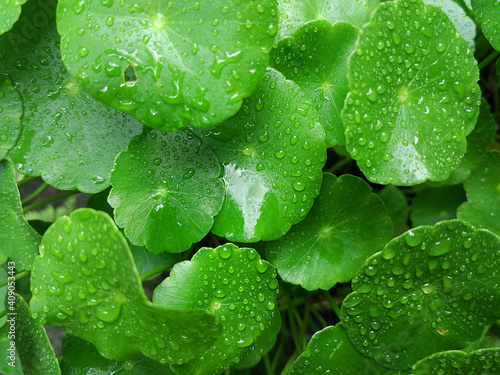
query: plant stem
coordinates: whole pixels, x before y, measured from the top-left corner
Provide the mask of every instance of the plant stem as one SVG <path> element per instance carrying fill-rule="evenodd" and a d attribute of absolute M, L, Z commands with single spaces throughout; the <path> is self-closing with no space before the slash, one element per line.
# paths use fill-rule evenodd
<path fill-rule="evenodd" d="M 328 290 L 323 290 L 323 293 L 326 299 L 332 308 L 332 309 L 340 321 L 340 312 L 339 308 L 331 296 Z"/>
<path fill-rule="evenodd" d="M 296 351 L 300 351 L 301 345 L 298 334 L 296 323 L 294 319 L 293 312 L 293 310 L 297 310 L 294 308 L 287 312 L 289 324 L 290 324 L 290 328 L 292 333 L 292 337 L 296 350 Z"/>
<path fill-rule="evenodd" d="M 14 275 L 14 277 L 16 281 L 29 275 L 30 273 L 29 269 L 24 271 L 20 272 Z M 8 279 L 1 281 L 0 282 L 0 288 L 6 286 L 8 283 Z"/>
<path fill-rule="evenodd" d="M 297 358 L 299 355 L 299 353 L 298 352 L 294 352 L 290 357 L 284 367 L 281 373 L 281 375 L 288 375 L 290 371 L 290 369 L 293 363 Z"/>
<path fill-rule="evenodd" d="M 39 186 L 33 193 L 29 195 L 20 202 L 24 205 L 35 198 L 45 190 L 49 185 L 45 182 Z"/>
<path fill-rule="evenodd" d="M 35 176 L 27 176 L 25 177 L 19 181 L 17 182 L 17 186 L 20 187 L 30 181 L 38 177 Z"/>
<path fill-rule="evenodd" d="M 312 308 L 311 310 L 313 314 L 318 320 L 323 327 L 329 326 L 328 325 L 324 318 L 319 313 L 315 308 Z M 317 330 L 318 329 L 314 330 L 317 331 Z"/>
<path fill-rule="evenodd" d="M 268 355 L 267 354 L 263 356 L 264 366 L 265 364 L 266 374 L 269 375 L 274 375 L 271 362 Z"/>
<path fill-rule="evenodd" d="M 76 190 L 72 190 L 74 191 L 68 191 L 64 193 L 45 199 L 30 205 L 23 207 L 23 212 L 26 212 L 33 209 L 52 202 L 80 193 L 80 191 Z"/>
<path fill-rule="evenodd" d="M 145 272 L 141 275 L 141 281 L 143 282 L 152 276 L 173 267 L 177 262 L 178 261 L 172 261 L 159 266 Z"/>
<path fill-rule="evenodd" d="M 279 311 L 282 312 L 295 307 L 304 303 L 305 298 L 296 298 L 289 302 L 288 302 L 279 306 Z"/>
<path fill-rule="evenodd" d="M 480 70 L 481 70 L 494 60 L 496 58 L 499 56 L 500 56 L 500 52 L 495 50 L 495 51 L 492 52 L 478 64 L 479 71 Z"/>
<path fill-rule="evenodd" d="M 0 312 L 0 319 L 6 315 L 7 315 L 7 309 L 5 310 Z M 21 299 L 22 297 L 23 299 L 26 303 L 30 303 L 29 302 L 31 298 L 32 297 L 28 298 L 24 298 L 24 297 L 20 295 Z"/>
<path fill-rule="evenodd" d="M 331 167 L 326 172 L 333 173 L 337 171 L 344 166 L 349 163 L 352 159 L 348 157 L 346 157 L 337 162 Z"/>

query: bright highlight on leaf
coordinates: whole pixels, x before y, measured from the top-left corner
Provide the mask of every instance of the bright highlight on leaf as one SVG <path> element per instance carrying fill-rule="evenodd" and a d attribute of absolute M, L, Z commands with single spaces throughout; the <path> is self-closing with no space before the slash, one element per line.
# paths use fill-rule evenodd
<path fill-rule="evenodd" d="M 356 348 L 366 356 L 373 358 L 380 364 L 389 368 L 406 370 L 419 360 L 435 352 L 464 348 L 481 337 L 485 327 L 500 318 L 498 307 L 500 303 L 500 239 L 488 231 L 474 229 L 457 220 L 441 222 L 432 227 L 424 226 L 413 229 L 389 242 L 382 252 L 376 254 L 364 264 L 352 281 L 353 293 L 347 296 L 342 305 L 341 319 L 348 331 L 349 338 Z"/>
<path fill-rule="evenodd" d="M 432 375 L 449 374 L 464 375 L 468 374 L 497 375 L 500 371 L 500 348 L 488 348 L 474 351 L 470 353 L 459 351 L 449 351 L 434 354 L 416 363 L 413 367 L 412 375 Z"/>
<path fill-rule="evenodd" d="M 224 0 L 202 1 L 189 0 L 155 1 L 142 0 L 128 3 L 116 1 L 82 0 L 76 3 L 72 0 L 60 0 L 58 6 L 58 29 L 62 37 L 61 53 L 68 70 L 79 80 L 84 88 L 98 99 L 115 108 L 129 112 L 138 120 L 149 126 L 162 130 L 171 131 L 191 125 L 203 127 L 215 125 L 235 114 L 240 107 L 243 99 L 251 95 L 265 71 L 268 61 L 268 50 L 272 44 L 277 31 L 277 8 L 274 0 L 230 2 Z"/>
<path fill-rule="evenodd" d="M 479 23 L 484 34 L 494 48 L 498 51 L 500 51 L 500 0 L 471 0 L 471 4 L 474 15 Z"/>
<path fill-rule="evenodd" d="M 0 74 L 0 111 L 1 115 L 0 120 L 0 160 L 6 156 L 8 151 L 14 147 L 19 136 L 21 127 L 21 119 L 23 108 L 21 98 L 17 90 L 12 85 L 12 83 L 8 77 L 1 73 Z"/>
<path fill-rule="evenodd" d="M 338 282 L 348 282 L 368 257 L 380 250 L 389 239 L 393 229 L 391 220 L 383 203 L 377 195 L 372 192 L 370 186 L 360 178 L 350 175 L 344 175 L 338 178 L 331 174 L 325 172 L 321 191 L 307 217 L 301 222 L 293 226 L 290 231 L 278 240 L 267 243 L 266 252 L 269 261 L 277 268 L 280 275 L 285 281 L 300 285 L 308 290 L 322 289 L 328 290 Z"/>
<path fill-rule="evenodd" d="M 31 280 L 32 299 L 31 307 L 37 318 L 45 324 L 63 326 L 66 331 L 93 343 L 104 358 L 124 360 L 139 353 L 162 363 L 184 363 L 212 345 L 221 333 L 213 315 L 200 310 L 176 309 L 154 305 L 146 298 L 131 255 L 124 238 L 107 214 L 86 208 L 74 211 L 71 215 L 60 218 L 48 229 L 43 238 L 39 256 L 35 260 Z"/>
<path fill-rule="evenodd" d="M 344 127 L 340 116 L 344 103 L 345 98 L 349 90 L 347 78 L 347 60 L 354 48 L 359 31 L 356 27 L 344 22 L 337 23 L 332 26 L 327 20 L 320 20 L 310 22 L 300 27 L 290 36 L 280 40 L 271 50 L 270 65 L 284 74 L 286 78 L 295 82 L 301 87 L 315 105 L 325 132 L 326 147 L 345 144 Z"/>
<path fill-rule="evenodd" d="M 280 327 L 280 315 L 276 305 L 276 298 L 278 291 L 275 269 L 267 262 L 262 260 L 255 250 L 248 248 L 240 248 L 232 244 L 224 244 L 215 249 L 202 248 L 193 256 L 192 260 L 176 264 L 168 277 L 155 290 L 153 300 L 156 304 L 182 309 L 201 309 L 213 313 L 222 322 L 223 332 L 216 343 L 204 353 L 199 353 L 197 357 L 184 365 L 172 368 L 178 374 L 192 374 L 215 375 L 219 374 L 232 364 L 237 363 L 243 358 L 253 352 L 260 356 L 269 351 L 274 341 L 267 345 L 268 340 L 261 340 L 262 337 L 275 337 Z"/>
<path fill-rule="evenodd" d="M 200 143 L 199 139 L 188 131 L 167 133 L 146 129 L 142 135 L 135 138 L 130 142 L 128 149 L 117 157 L 111 177 L 112 189 L 108 201 L 115 210 L 115 217 L 118 225 L 125 228 L 125 233 L 132 243 L 146 246 L 153 254 L 165 251 L 178 252 L 188 249 L 192 243 L 200 241 L 212 228 L 214 216 L 220 211 L 224 197 L 224 184 L 220 178 L 221 170 L 217 157 L 210 149 Z"/>
<path fill-rule="evenodd" d="M 211 147 L 224 167 L 224 178 L 226 194 L 223 206 L 215 221 L 212 231 L 216 234 L 235 241 L 252 242 L 277 239 L 289 230 L 292 225 L 302 220 L 312 206 L 313 200 L 319 193 L 322 177 L 322 168 L 326 159 L 326 152 L 323 137 L 323 131 L 314 108 L 305 95 L 296 84 L 287 80 L 277 71 L 269 69 L 252 97 L 244 101 L 242 108 L 235 116 L 220 125 L 209 130 L 197 131 L 203 142 Z"/>
<path fill-rule="evenodd" d="M 20 17 L 22 5 L 28 0 L 5 0 L 0 3 L 0 35 L 10 30 Z"/>
<path fill-rule="evenodd" d="M 41 239 L 40 235 L 30 226 L 24 217 L 18 189 L 16 183 L 15 170 L 12 164 L 6 160 L 0 161 L 0 221 L 2 228 L 0 231 L 0 252 L 15 262 L 16 270 L 18 272 L 31 269 L 34 260 L 37 253 L 37 249 Z"/>
<path fill-rule="evenodd" d="M 426 5 L 420 0 L 399 0 L 381 4 L 374 14 L 369 24 L 365 26 L 349 63 L 349 85 L 351 90 L 347 97 L 342 116 L 344 121 L 347 149 L 369 180 L 380 184 L 413 185 L 429 180 L 438 181 L 446 179 L 458 165 L 466 150 L 466 137 L 473 129 L 479 112 L 480 92 L 477 82 L 479 75 L 477 64 L 465 40 L 460 36 L 446 14 L 436 7 Z"/>

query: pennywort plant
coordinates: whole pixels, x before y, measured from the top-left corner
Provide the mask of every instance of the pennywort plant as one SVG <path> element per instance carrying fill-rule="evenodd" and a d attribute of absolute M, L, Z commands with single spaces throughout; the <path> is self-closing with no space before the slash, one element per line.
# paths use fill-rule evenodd
<path fill-rule="evenodd" d="M 0 356 L 0 372 L 7 374 L 327 374 L 500 374 L 500 140 L 497 122 L 500 111 L 500 0 L 481 0 L 198 0 L 8 0 L 0 4 L 0 229 Z M 59 326 L 63 343 L 46 334 L 44 326 Z"/>

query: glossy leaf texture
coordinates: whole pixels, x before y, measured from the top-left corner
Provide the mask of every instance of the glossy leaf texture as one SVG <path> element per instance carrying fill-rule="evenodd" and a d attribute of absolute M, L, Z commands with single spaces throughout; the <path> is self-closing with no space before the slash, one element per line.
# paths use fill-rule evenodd
<path fill-rule="evenodd" d="M 438 181 L 446 179 L 458 165 L 466 150 L 466 137 L 473 129 L 479 112 L 480 92 L 477 82 L 479 75 L 477 64 L 468 45 L 445 14 L 437 7 L 425 5 L 421 0 L 399 0 L 381 4 L 375 12 L 369 24 L 364 28 L 354 52 L 349 61 L 349 83 L 350 89 L 342 115 L 344 121 L 347 149 L 365 175 L 370 181 L 382 184 L 413 185 L 429 180 Z"/>
<path fill-rule="evenodd" d="M 137 375 L 172 375 L 174 374 L 168 365 L 159 363 L 148 358 L 141 354 L 139 354 L 126 361 L 117 361 L 104 358 L 91 343 L 70 334 L 66 334 L 63 339 L 62 344 L 62 358 L 60 364 L 63 375 L 89 375 L 93 374 L 106 375 L 124 374 Z"/>
<path fill-rule="evenodd" d="M 406 370 L 419 360 L 436 352 L 464 348 L 481 337 L 486 326 L 500 318 L 498 307 L 500 300 L 500 239 L 488 231 L 474 229 L 459 220 L 441 222 L 432 227 L 424 226 L 412 229 L 388 243 L 382 252 L 376 254 L 367 261 L 352 281 L 353 293 L 347 296 L 342 305 L 341 320 L 348 330 L 349 338 L 357 349 L 387 368 Z"/>
<path fill-rule="evenodd" d="M 482 31 L 493 47 L 498 51 L 500 51 L 500 0 L 471 0 L 471 4 L 474 15 L 479 23 Z"/>
<path fill-rule="evenodd" d="M 488 151 L 480 166 L 475 169 L 470 176 L 464 183 L 468 201 L 460 206 L 457 213 L 458 218 L 480 228 L 488 229 L 500 236 L 500 151 Z"/>
<path fill-rule="evenodd" d="M 154 2 L 143 0 L 132 3 L 113 1 L 86 0 L 76 3 L 72 0 L 61 0 L 58 6 L 58 29 L 62 37 L 61 51 L 66 66 L 88 92 L 112 107 L 129 112 L 138 120 L 151 127 L 166 131 L 178 130 L 192 124 L 201 127 L 215 125 L 235 114 L 241 106 L 243 99 L 251 95 L 265 71 L 268 61 L 268 51 L 277 32 L 277 8 L 274 0 L 264 0 L 237 2 L 218 0 L 202 2 L 192 0 L 158 1 Z M 107 45 L 103 51 L 103 42 Z"/>
<path fill-rule="evenodd" d="M 321 191 L 307 217 L 301 222 L 293 226 L 290 231 L 278 240 L 266 244 L 266 255 L 270 262 L 276 267 L 281 278 L 288 282 L 299 285 L 308 290 L 322 289 L 327 290 L 333 287 L 336 283 L 349 281 L 368 257 L 381 250 L 390 237 L 393 229 L 391 220 L 382 201 L 361 178 L 350 175 L 344 175 L 338 178 L 332 174 L 325 172 Z"/>
<path fill-rule="evenodd" d="M 1 73 L 0 74 L 0 111 L 1 115 L 0 120 L 0 160 L 6 156 L 8 151 L 14 147 L 19 136 L 21 127 L 21 118 L 23 110 L 23 105 L 19 93 L 12 85 L 12 83 L 8 77 Z"/>
<path fill-rule="evenodd" d="M 434 354 L 416 363 L 413 367 L 412 375 L 438 375 L 443 374 L 466 375 L 470 374 L 493 375 L 500 373 L 500 348 L 487 348 L 478 350 L 468 353 L 460 351 L 449 351 Z"/>
<path fill-rule="evenodd" d="M 424 225 L 433 225 L 441 221 L 455 219 L 458 207 L 466 200 L 465 192 L 461 184 L 452 186 L 432 187 L 426 188 L 418 192 L 412 201 L 412 208 L 410 216 L 413 227 Z"/>
<path fill-rule="evenodd" d="M 365 357 L 359 353 L 349 340 L 345 329 L 340 322 L 335 326 L 331 326 L 323 329 L 315 333 L 309 342 L 304 353 L 299 356 L 292 365 L 290 375 L 321 375 L 325 374 L 346 375 L 368 374 L 373 375 L 390 375 L 403 374 L 403 372 L 390 370 L 382 367 L 373 360 Z"/>
<path fill-rule="evenodd" d="M 200 309 L 213 313 L 222 322 L 223 332 L 216 343 L 206 351 L 197 355 L 195 359 L 181 366 L 173 366 L 174 371 L 179 374 L 217 375 L 233 364 L 252 353 L 259 357 L 271 349 L 280 327 L 280 316 L 277 306 L 278 283 L 274 267 L 267 262 L 262 260 L 255 250 L 248 248 L 239 248 L 233 244 L 227 244 L 214 248 L 202 248 L 193 256 L 192 260 L 176 264 L 168 277 L 155 290 L 153 297 L 155 303 L 175 308 Z"/>
<path fill-rule="evenodd" d="M 299 27 L 305 23 L 312 21 L 324 19 L 333 24 L 337 22 L 347 22 L 360 28 L 369 20 L 371 13 L 381 1 L 377 0 L 312 0 L 308 1 L 296 0 L 278 0 L 278 6 L 280 17 L 279 30 L 278 28 L 279 36 L 282 38 L 291 34 Z"/>
<path fill-rule="evenodd" d="M 300 86 L 315 105 L 319 115 L 320 121 L 325 131 L 325 141 L 327 147 L 345 144 L 344 127 L 340 116 L 344 103 L 345 98 L 349 90 L 347 76 L 347 60 L 354 48 L 359 32 L 357 28 L 346 22 L 339 22 L 334 25 L 325 20 L 317 20 L 302 25 L 292 34 L 276 43 L 271 50 L 270 59 L 271 66 L 283 73 L 287 79 L 292 80 Z"/>
<path fill-rule="evenodd" d="M 22 10 L 22 5 L 28 0 L 5 0 L 0 3 L 0 35 L 10 30 L 17 21 L 18 20 Z"/>
<path fill-rule="evenodd" d="M 16 315 L 9 315 L 8 319 L 15 318 L 15 335 L 16 351 L 21 362 L 15 365 L 22 365 L 24 374 L 56 375 L 61 373 L 57 359 L 52 348 L 51 344 L 42 324 L 33 318 L 30 309 L 24 300 L 19 295 L 15 294 L 14 307 L 13 311 Z M 4 327 L 10 327 L 9 323 Z"/>
<path fill-rule="evenodd" d="M 78 189 L 84 192 L 92 193 L 100 191 L 109 186 L 109 176 L 115 156 L 125 148 L 131 137 L 141 132 L 142 125 L 127 115 L 107 107 L 84 92 L 80 86 L 67 72 L 60 58 L 59 41 L 55 23 L 56 0 L 50 0 L 45 2 L 35 1 L 28 2 L 24 7 L 21 17 L 12 30 L 0 37 L 0 71 L 7 74 L 20 93 L 24 107 L 22 119 L 22 130 L 16 146 L 9 152 L 9 156 L 19 171 L 30 176 L 41 175 L 44 180 L 54 187 L 65 190 Z"/>
<path fill-rule="evenodd" d="M 2 228 L 0 231 L 0 252 L 15 262 L 17 272 L 31 269 L 34 260 L 42 237 L 30 226 L 24 217 L 20 199 L 19 191 L 17 187 L 15 175 L 15 170 L 12 164 L 5 159 L 0 162 L 0 221 Z"/>
<path fill-rule="evenodd" d="M 145 245 L 153 254 L 165 251 L 178 252 L 188 249 L 192 244 L 201 240 L 212 228 L 214 216 L 220 211 L 224 197 L 224 184 L 220 177 L 221 169 L 217 158 L 211 150 L 200 142 L 198 138 L 188 131 L 169 133 L 162 133 L 154 130 L 146 129 L 142 135 L 133 139 L 126 150 L 117 157 L 111 179 L 113 188 L 108 199 L 111 206 L 115 208 L 115 218 L 118 225 L 125 228 L 125 235 L 136 245 Z"/>
<path fill-rule="evenodd" d="M 224 204 L 215 221 L 212 232 L 234 241 L 249 242 L 277 239 L 289 230 L 292 225 L 302 220 L 312 206 L 314 198 L 319 194 L 322 178 L 322 168 L 326 159 L 326 152 L 322 129 L 313 105 L 297 85 L 273 69 L 269 69 L 252 97 L 244 101 L 242 108 L 235 116 L 220 125 L 208 130 L 196 130 L 204 143 L 211 147 L 224 167 L 223 177 L 226 189 Z"/>
<path fill-rule="evenodd" d="M 176 309 L 151 304 L 145 295 L 131 255 L 124 238 L 107 214 L 85 208 L 73 211 L 70 217 L 65 216 L 57 220 L 44 235 L 40 249 L 40 254 L 35 261 L 31 277 L 32 300 L 31 307 L 37 319 L 46 324 L 59 326 L 71 333 L 94 344 L 103 357 L 110 359 L 125 360 L 139 353 L 162 363 L 183 363 L 211 346 L 221 333 L 213 315 L 200 310 Z"/>

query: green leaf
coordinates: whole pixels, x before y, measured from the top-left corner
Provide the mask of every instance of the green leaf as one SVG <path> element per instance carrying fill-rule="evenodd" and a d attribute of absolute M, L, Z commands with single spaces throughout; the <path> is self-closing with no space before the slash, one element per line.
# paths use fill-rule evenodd
<path fill-rule="evenodd" d="M 393 228 L 385 207 L 380 198 L 372 192 L 370 186 L 360 178 L 350 175 L 344 175 L 338 178 L 332 174 L 324 173 L 323 186 L 310 212 L 304 220 L 295 226 L 283 237 L 266 245 L 267 258 L 277 268 L 280 275 L 285 281 L 300 285 L 308 290 L 322 289 L 328 290 L 338 282 L 348 282 L 369 256 L 382 249 L 384 245 L 390 238 Z"/>
<path fill-rule="evenodd" d="M 209 130 L 197 131 L 202 137 L 202 141 L 211 147 L 224 167 L 224 180 L 226 188 L 226 194 L 223 206 L 215 221 L 212 232 L 234 241 L 248 242 L 267 241 L 279 238 L 290 229 L 291 225 L 301 221 L 307 214 L 320 190 L 322 177 L 322 168 L 326 159 L 326 152 L 323 136 L 323 131 L 314 108 L 297 85 L 287 80 L 277 71 L 269 69 L 253 96 L 244 102 L 241 110 L 232 118 L 220 125 Z"/>
<path fill-rule="evenodd" d="M 138 375 L 142 374 L 153 375 L 172 375 L 174 374 L 168 365 L 161 364 L 146 357 L 141 354 L 139 354 L 126 361 L 116 361 L 103 358 L 97 350 L 91 343 L 69 334 L 65 334 L 62 343 L 62 352 L 61 369 L 64 375 L 89 375 L 93 374 L 106 375 L 125 374 Z"/>
<path fill-rule="evenodd" d="M 45 324 L 62 326 L 66 331 L 93 343 L 104 358 L 124 360 L 140 352 L 146 356 L 162 363 L 168 362 L 183 363 L 214 344 L 220 332 L 219 328 L 211 314 L 199 310 L 175 309 L 151 304 L 145 295 L 131 255 L 124 238 L 107 214 L 85 208 L 76 210 L 70 216 L 58 219 L 47 231 L 42 240 L 40 251 L 41 255 L 36 258 L 31 277 L 31 288 L 33 295 L 31 306 L 37 318 Z"/>
<path fill-rule="evenodd" d="M 488 229 L 500 236 L 500 151 L 488 151 L 479 167 L 473 171 L 469 178 L 463 183 L 467 194 L 468 202 L 463 203 L 458 209 L 457 214 L 458 218 L 480 228 Z"/>
<path fill-rule="evenodd" d="M 344 21 L 360 28 L 368 21 L 371 13 L 381 1 L 377 0 L 311 0 L 307 1 L 297 0 L 278 0 L 278 9 L 280 14 L 279 35 L 282 38 L 291 34 L 299 27 L 305 23 L 311 21 L 324 19 L 333 24 Z"/>
<path fill-rule="evenodd" d="M 12 83 L 8 77 L 1 73 L 0 74 L 0 96 L 1 102 L 0 111 L 2 115 L 0 118 L 0 160 L 6 156 L 8 151 L 14 147 L 19 136 L 21 127 L 21 118 L 23 110 L 23 107 L 19 93 L 12 85 Z M 0 4 L 0 12 L 2 6 Z"/>
<path fill-rule="evenodd" d="M 394 233 L 399 234 L 408 229 L 407 222 L 409 213 L 409 209 L 407 200 L 405 196 L 401 190 L 396 187 L 392 185 L 388 185 L 379 192 L 379 196 L 384 203 L 387 209 L 388 214 L 391 219 L 393 223 Z"/>
<path fill-rule="evenodd" d="M 22 5 L 28 0 L 7 0 L 0 3 L 0 35 L 10 30 L 17 21 L 21 13 Z"/>
<path fill-rule="evenodd" d="M 146 129 L 142 135 L 133 139 L 126 150 L 117 157 L 111 177 L 112 189 L 108 199 L 111 206 L 115 208 L 115 220 L 119 226 L 125 228 L 125 234 L 134 245 L 145 245 L 153 254 L 165 251 L 180 252 L 189 248 L 191 244 L 200 241 L 211 229 L 214 221 L 213 217 L 220 211 L 224 197 L 224 184 L 220 177 L 221 171 L 220 165 L 214 153 L 195 136 L 189 132 L 162 133 L 154 130 Z"/>
<path fill-rule="evenodd" d="M 18 352 L 24 373 L 29 374 L 52 375 L 61 374 L 60 368 L 46 332 L 42 324 L 33 318 L 30 309 L 24 300 L 19 295 L 15 294 L 15 299 L 14 306 L 16 315 L 8 315 L 7 326 L 9 326 L 9 319 L 15 318 L 15 333 L 16 351 Z"/>
<path fill-rule="evenodd" d="M 241 106 L 243 99 L 251 95 L 265 71 L 268 61 L 268 51 L 274 41 L 278 18 L 275 0 L 232 2 L 221 0 L 205 2 L 190 0 L 185 1 L 155 2 L 142 0 L 127 4 L 116 1 L 83 0 L 76 3 L 72 0 L 61 0 L 58 6 L 58 29 L 62 37 L 61 51 L 63 59 L 70 72 L 81 81 L 83 87 L 98 99 L 118 109 L 127 111 L 144 124 L 161 130 L 174 131 L 191 124 L 202 127 L 215 125 L 235 114 Z"/>
<path fill-rule="evenodd" d="M 376 254 L 367 261 L 352 281 L 353 293 L 347 296 L 342 305 L 341 319 L 348 331 L 349 338 L 356 348 L 365 355 L 374 359 L 380 364 L 389 368 L 406 370 L 419 360 L 435 352 L 464 348 L 481 337 L 486 326 L 500 318 L 498 307 L 500 300 L 500 239 L 488 231 L 474 229 L 457 220 L 438 223 L 434 227 L 424 226 L 413 229 L 389 242 L 382 252 Z"/>
<path fill-rule="evenodd" d="M 400 374 L 403 372 L 398 372 L 386 369 L 380 366 L 372 360 L 361 355 L 351 343 L 348 338 L 345 328 L 340 323 L 335 326 L 331 326 L 323 329 L 315 333 L 309 342 L 304 353 L 299 356 L 295 361 L 292 366 L 290 374 L 293 375 L 305 374 L 310 375 L 321 375 L 329 373 L 337 375 L 353 375 L 357 374 L 384 375 Z"/>
<path fill-rule="evenodd" d="M 478 21 L 485 36 L 496 50 L 500 52 L 500 2 L 497 0 L 472 0 L 471 3 L 473 12 L 476 19 Z"/>
<path fill-rule="evenodd" d="M 287 79 L 295 81 L 304 91 L 315 105 L 325 132 L 326 147 L 345 144 L 344 129 L 340 115 L 343 107 L 345 98 L 349 90 L 347 78 L 347 59 L 353 50 L 359 33 L 357 28 L 345 22 L 339 22 L 332 26 L 327 20 L 316 20 L 301 26 L 290 36 L 279 41 L 271 50 L 270 64 L 285 75 Z"/>
<path fill-rule="evenodd" d="M 414 227 L 422 225 L 433 225 L 440 221 L 446 220 L 455 219 L 457 210 L 460 204 L 467 200 L 462 185 L 455 185 L 453 186 L 433 187 L 424 189 L 418 192 L 412 202 L 412 209 L 410 217 Z"/>
<path fill-rule="evenodd" d="M 444 374 L 465 375 L 470 374 L 493 375 L 500 373 L 500 348 L 493 348 L 489 349 L 482 349 L 468 353 L 460 351 L 449 351 L 434 354 L 416 363 L 413 367 L 412 375 L 433 375 Z"/>
<path fill-rule="evenodd" d="M 77 189 L 91 193 L 105 189 L 109 184 L 109 176 L 115 156 L 125 148 L 131 137 L 141 132 L 142 125 L 127 115 L 111 109 L 94 99 L 81 88 L 67 72 L 60 58 L 59 41 L 54 16 L 56 0 L 42 1 L 30 1 L 25 5 L 20 19 L 10 32 L 0 37 L 0 70 L 8 75 L 20 93 L 24 107 L 21 134 L 16 146 L 9 152 L 9 156 L 18 170 L 24 174 L 32 176 L 41 175 L 44 180 L 54 187 L 65 190 Z"/>
<path fill-rule="evenodd" d="M 15 348 L 15 342 L 9 337 L 9 333 L 10 325 L 6 321 L 6 317 L 0 318 L 0 351 L 4 356 L 0 362 L 0 373 L 7 375 L 23 375 L 22 365 L 21 364 L 18 351 Z M 2 306 L 4 301 L 2 300 Z"/>
<path fill-rule="evenodd" d="M 479 75 L 477 64 L 465 40 L 457 34 L 454 26 L 445 14 L 438 8 L 426 5 L 420 0 L 399 0 L 383 3 L 375 12 L 370 23 L 364 28 L 354 52 L 349 61 L 349 83 L 350 89 L 342 115 L 346 129 L 346 142 L 348 151 L 369 180 L 380 184 L 413 185 L 429 180 L 438 181 L 446 179 L 458 165 L 466 150 L 466 137 L 473 129 L 479 112 L 480 92 L 477 82 Z"/>
<path fill-rule="evenodd" d="M 2 253 L 14 261 L 17 272 L 30 269 L 37 254 L 37 250 L 41 237 L 27 222 L 23 214 L 20 199 L 19 191 L 17 187 L 14 168 L 12 164 L 6 160 L 0 161 L 0 223 L 2 223 L 2 230 L 0 230 L 0 241 Z"/>
<path fill-rule="evenodd" d="M 495 120 L 491 112 L 490 107 L 486 100 L 482 99 L 479 116 L 475 128 L 467 137 L 467 150 L 458 167 L 452 172 L 450 176 L 445 182 L 446 184 L 453 185 L 458 184 L 468 178 L 471 173 L 482 161 L 486 153 L 487 147 L 493 140 L 496 129 L 496 125 Z"/>
<path fill-rule="evenodd" d="M 208 310 L 220 319 L 223 326 L 223 333 L 211 348 L 183 366 L 174 366 L 175 373 L 182 374 L 217 375 L 230 365 L 239 361 L 250 353 L 256 353 L 259 357 L 269 350 L 272 345 L 261 346 L 270 339 L 273 343 L 280 328 L 280 315 L 277 308 L 276 301 L 278 290 L 278 282 L 275 277 L 276 273 L 273 267 L 267 262 L 262 260 L 255 250 L 247 248 L 240 248 L 232 244 L 226 244 L 215 248 L 202 248 L 193 256 L 192 260 L 176 264 L 168 277 L 156 289 L 152 298 L 155 303 L 176 308 Z"/>
<path fill-rule="evenodd" d="M 459 4 L 456 0 L 423 0 L 426 4 L 435 6 L 440 8 L 448 17 L 453 23 L 455 27 L 458 32 L 468 43 L 471 50 L 475 50 L 475 43 L 474 39 L 476 35 L 476 25 L 474 21 L 467 13 Z"/>

